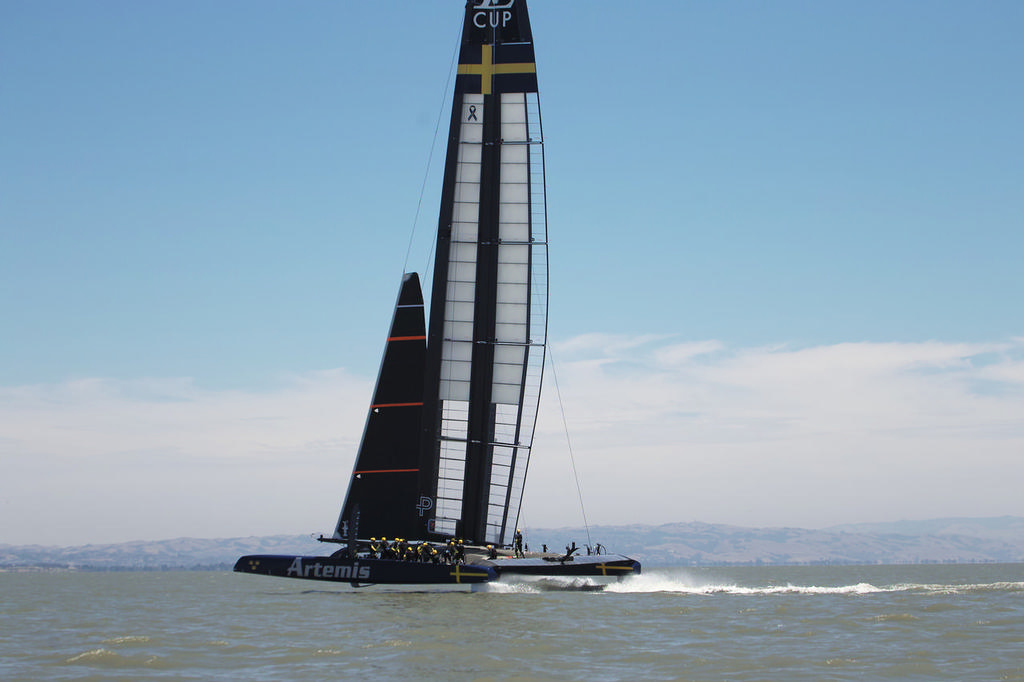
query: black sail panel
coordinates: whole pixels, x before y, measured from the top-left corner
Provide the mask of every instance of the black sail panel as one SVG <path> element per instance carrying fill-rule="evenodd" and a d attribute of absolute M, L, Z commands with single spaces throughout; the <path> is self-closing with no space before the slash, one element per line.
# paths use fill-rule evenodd
<path fill-rule="evenodd" d="M 506 543 L 519 511 L 538 407 L 546 337 L 547 266 L 543 152 L 534 50 L 525 0 L 471 0 L 466 8 L 444 178 L 431 302 L 423 429 L 421 497 L 434 507 L 423 530 L 439 535 L 457 535 L 476 542 Z"/>
<path fill-rule="evenodd" d="M 347 541 L 358 523 L 358 538 L 381 537 L 415 537 L 418 524 L 420 423 L 422 417 L 424 368 L 426 340 L 423 300 L 418 276 L 414 273 L 404 275 L 376 385 L 349 487 L 335 531 L 335 538 Z"/>

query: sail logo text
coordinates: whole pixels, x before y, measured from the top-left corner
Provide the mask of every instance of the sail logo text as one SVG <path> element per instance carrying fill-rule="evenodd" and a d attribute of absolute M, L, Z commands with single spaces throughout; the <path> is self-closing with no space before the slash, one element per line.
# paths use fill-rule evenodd
<path fill-rule="evenodd" d="M 492 28 L 504 27 L 512 20 L 512 12 L 508 10 L 513 7 L 515 0 L 507 0 L 505 3 L 500 0 L 484 0 L 477 7 L 477 11 L 473 17 L 473 23 L 478 28 L 486 28 L 489 26 Z"/>
<path fill-rule="evenodd" d="M 329 564 L 324 566 L 319 561 L 303 565 L 301 558 L 296 556 L 286 572 L 286 577 L 309 578 L 346 579 L 353 579 L 366 580 L 370 578 L 371 567 L 366 565 L 360 566 L 357 561 L 350 566 Z"/>

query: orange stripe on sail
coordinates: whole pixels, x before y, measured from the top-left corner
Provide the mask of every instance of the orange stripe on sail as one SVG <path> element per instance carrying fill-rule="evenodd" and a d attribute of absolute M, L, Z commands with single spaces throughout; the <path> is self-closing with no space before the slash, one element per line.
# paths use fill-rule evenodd
<path fill-rule="evenodd" d="M 387 342 L 398 341 L 425 340 L 427 338 L 424 334 L 423 336 L 412 336 L 392 337 L 387 338 Z"/>
<path fill-rule="evenodd" d="M 391 407 L 399 407 L 422 406 L 424 402 L 410 402 L 408 403 L 402 403 L 380 404 L 375 404 L 370 406 L 370 409 L 386 408 Z"/>

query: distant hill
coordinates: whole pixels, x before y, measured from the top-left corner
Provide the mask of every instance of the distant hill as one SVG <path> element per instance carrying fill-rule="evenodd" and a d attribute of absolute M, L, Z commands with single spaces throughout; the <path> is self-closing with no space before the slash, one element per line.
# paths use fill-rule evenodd
<path fill-rule="evenodd" d="M 265 553 L 270 554 L 323 554 L 338 547 L 317 542 L 309 536 L 278 535 L 272 536 L 220 539 L 182 538 L 158 541 L 138 541 L 114 544 L 94 544 L 72 547 L 22 546 L 0 545 L 0 568 L 28 567 L 47 568 L 70 568 L 88 570 L 157 570 L 210 568 L 217 569 L 230 569 L 238 557 L 245 554 Z"/>
<path fill-rule="evenodd" d="M 559 551 L 572 541 L 581 546 L 600 543 L 610 551 L 630 555 L 648 566 L 671 565 L 739 565 L 1024 562 L 1024 517 L 958 518 L 840 526 L 818 530 L 791 528 L 752 528 L 695 522 L 658 525 L 591 526 L 589 538 L 583 528 L 527 529 L 526 541 L 535 551 L 546 543 L 550 551 Z M 337 546 L 322 544 L 307 536 L 277 536 L 219 539 L 180 539 L 71 547 L 18 546 L 0 545 L 0 569 L 34 568 L 38 569 L 133 570 L 228 569 L 243 554 L 327 554 Z"/>
<path fill-rule="evenodd" d="M 958 563 L 989 562 L 1024 562 L 1024 517 L 1002 517 L 975 519 L 961 518 L 835 527 L 817 530 L 793 528 L 754 528 L 702 523 L 678 523 L 655 526 L 599 526 L 590 528 L 590 537 L 613 551 L 637 558 L 647 565 L 730 565 Z M 530 544 L 549 543 L 549 549 L 563 548 L 567 538 L 587 538 L 582 528 L 532 531 L 529 538 Z"/>

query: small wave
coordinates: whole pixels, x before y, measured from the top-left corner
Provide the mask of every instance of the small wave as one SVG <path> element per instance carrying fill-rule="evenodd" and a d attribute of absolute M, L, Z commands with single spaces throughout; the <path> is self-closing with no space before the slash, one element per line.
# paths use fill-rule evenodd
<path fill-rule="evenodd" d="M 108 649 L 103 648 L 99 648 L 80 653 L 65 660 L 65 664 L 83 664 L 100 665 L 112 667 L 123 665 L 127 661 L 124 657 L 117 653 Z"/>
<path fill-rule="evenodd" d="M 905 613 L 899 613 L 897 614 L 886 614 L 875 616 L 871 620 L 878 623 L 893 622 L 908 622 L 921 620 L 920 618 L 911 614 Z"/>
<path fill-rule="evenodd" d="M 97 648 L 69 657 L 63 661 L 68 665 L 82 665 L 106 668 L 123 668 L 143 666 L 150 667 L 158 667 L 163 663 L 162 659 L 155 655 L 127 657 L 105 648 Z"/>
<path fill-rule="evenodd" d="M 412 642 L 404 640 L 391 639 L 380 642 L 376 642 L 365 644 L 362 647 L 368 649 L 379 648 L 404 648 L 412 646 Z"/>
<path fill-rule="evenodd" d="M 106 644 L 119 645 L 145 643 L 150 642 L 151 638 L 147 636 L 119 636 L 102 640 L 102 643 Z"/>
<path fill-rule="evenodd" d="M 991 592 L 1024 592 L 1024 582 L 1017 582 L 1001 581 L 1003 582 L 968 584 L 901 584 L 893 587 L 891 591 L 904 591 L 943 595 L 943 594 L 954 595 Z"/>
<path fill-rule="evenodd" d="M 113 660 L 124 659 L 124 656 L 109 649 L 92 649 L 71 657 L 64 661 L 68 664 L 87 663 L 97 663 L 103 660 Z"/>

